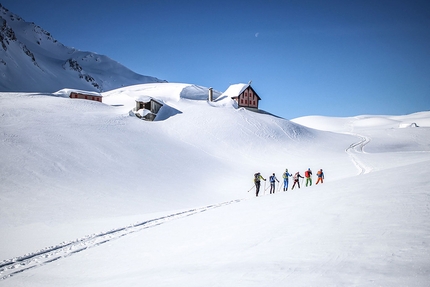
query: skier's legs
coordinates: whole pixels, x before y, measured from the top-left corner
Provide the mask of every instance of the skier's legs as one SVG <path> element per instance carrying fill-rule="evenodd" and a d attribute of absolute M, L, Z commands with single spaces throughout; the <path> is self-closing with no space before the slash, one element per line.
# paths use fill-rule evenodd
<path fill-rule="evenodd" d="M 260 187 L 260 183 L 258 180 L 256 183 L 255 181 L 256 191 L 256 196 L 258 197 Z"/>
<path fill-rule="evenodd" d="M 272 194 L 272 190 L 274 194 L 275 192 L 275 183 L 271 183 L 270 192 L 270 194 Z"/>

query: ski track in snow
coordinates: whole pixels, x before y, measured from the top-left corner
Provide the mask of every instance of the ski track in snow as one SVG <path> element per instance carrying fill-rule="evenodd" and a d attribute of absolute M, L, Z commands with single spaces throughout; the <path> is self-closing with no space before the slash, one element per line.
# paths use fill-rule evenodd
<path fill-rule="evenodd" d="M 366 174 L 370 172 L 371 172 L 372 168 L 368 166 L 367 166 L 360 161 L 357 155 L 358 154 L 363 154 L 365 153 L 364 148 L 371 140 L 370 138 L 362 135 L 351 133 L 345 133 L 356 136 L 360 138 L 360 141 L 353 143 L 345 150 L 346 152 L 350 157 L 355 166 L 357 167 L 359 171 L 359 175 Z"/>
<path fill-rule="evenodd" d="M 30 253 L 0 262 L 0 281 L 7 279 L 15 275 L 37 267 L 39 267 L 58 260 L 100 245 L 141 230 L 159 225 L 173 220 L 182 218 L 234 203 L 238 203 L 244 199 L 239 199 L 217 204 L 209 205 L 204 207 L 192 209 L 176 213 L 149 220 L 104 232 L 86 236 L 85 237 L 68 242 L 64 242 L 32 253 Z"/>

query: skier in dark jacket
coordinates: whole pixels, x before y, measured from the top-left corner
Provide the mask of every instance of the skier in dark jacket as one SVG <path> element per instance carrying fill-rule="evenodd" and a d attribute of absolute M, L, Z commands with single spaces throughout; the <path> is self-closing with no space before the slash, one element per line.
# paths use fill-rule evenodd
<path fill-rule="evenodd" d="M 304 178 L 305 177 L 301 176 L 299 172 L 296 172 L 296 173 L 293 178 L 294 179 L 294 183 L 292 187 L 292 191 L 293 190 L 297 182 L 298 188 L 300 188 L 299 178 L 300 180 L 300 178 Z"/>
<path fill-rule="evenodd" d="M 267 180 L 263 178 L 259 172 L 254 175 L 254 181 L 256 189 L 256 196 L 258 197 L 259 192 L 260 188 L 260 183 L 261 179 L 265 181 Z"/>

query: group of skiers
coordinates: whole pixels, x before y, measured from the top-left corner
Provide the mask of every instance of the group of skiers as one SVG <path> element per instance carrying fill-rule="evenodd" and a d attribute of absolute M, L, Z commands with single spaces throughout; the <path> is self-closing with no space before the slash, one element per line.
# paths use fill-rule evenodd
<path fill-rule="evenodd" d="M 291 189 L 293 190 L 296 185 L 300 188 L 300 178 L 306 179 L 306 187 L 312 185 L 312 172 L 309 167 L 305 172 L 303 177 L 298 170 L 294 175 L 294 176 L 288 172 L 288 169 L 286 169 L 282 176 L 284 181 L 283 191 L 288 191 L 289 177 L 293 177 L 294 182 Z M 254 182 L 256 190 L 256 194 L 257 198 L 260 190 L 261 180 L 267 180 L 258 172 L 254 174 Z M 269 178 L 270 186 L 270 194 L 275 193 L 275 188 L 276 182 L 280 183 L 276 176 L 274 172 Z M 316 184 L 323 183 L 324 179 L 324 174 L 321 168 L 317 173 L 317 180 Z"/>

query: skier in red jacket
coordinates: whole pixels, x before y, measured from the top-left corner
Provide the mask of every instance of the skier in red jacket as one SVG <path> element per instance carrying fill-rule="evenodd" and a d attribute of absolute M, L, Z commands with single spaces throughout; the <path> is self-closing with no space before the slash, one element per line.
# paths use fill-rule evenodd
<path fill-rule="evenodd" d="M 310 187 L 312 184 L 312 172 L 310 168 L 309 167 L 307 171 L 305 171 L 306 184 L 306 188 L 309 184 Z"/>

